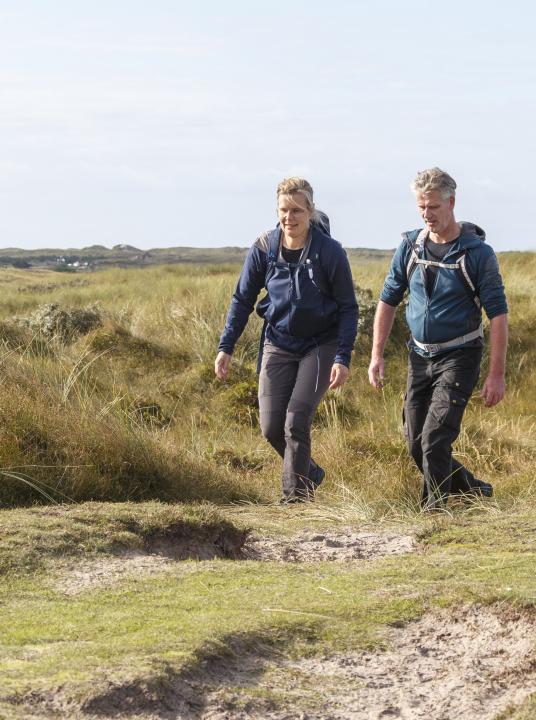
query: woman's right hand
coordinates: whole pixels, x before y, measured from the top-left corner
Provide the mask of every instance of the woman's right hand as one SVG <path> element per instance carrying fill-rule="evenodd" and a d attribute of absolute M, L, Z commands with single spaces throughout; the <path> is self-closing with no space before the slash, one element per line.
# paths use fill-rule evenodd
<path fill-rule="evenodd" d="M 215 373 L 217 377 L 221 380 L 227 379 L 228 372 L 232 356 L 222 351 L 220 351 L 217 356 L 215 362 Z"/>

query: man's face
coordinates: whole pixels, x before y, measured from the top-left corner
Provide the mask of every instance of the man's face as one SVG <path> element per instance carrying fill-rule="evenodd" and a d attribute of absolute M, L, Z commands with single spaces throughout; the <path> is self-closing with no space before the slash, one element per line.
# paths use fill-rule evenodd
<path fill-rule="evenodd" d="M 424 220 L 430 232 L 440 235 L 454 222 L 454 211 L 455 198 L 452 196 L 445 200 L 439 191 L 434 190 L 426 193 L 416 193 L 417 205 L 421 216 Z"/>

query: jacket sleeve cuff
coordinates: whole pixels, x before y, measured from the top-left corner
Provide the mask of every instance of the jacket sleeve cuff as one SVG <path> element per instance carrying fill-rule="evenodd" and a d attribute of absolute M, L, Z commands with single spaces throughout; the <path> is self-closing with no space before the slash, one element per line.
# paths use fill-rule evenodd
<path fill-rule="evenodd" d="M 508 307 L 505 305 L 504 307 L 496 308 L 490 311 L 486 311 L 486 314 L 489 320 L 493 319 L 495 317 L 508 314 Z"/>
<path fill-rule="evenodd" d="M 346 354 L 343 354 L 337 353 L 333 362 L 335 364 L 341 364 L 349 368 L 350 364 L 350 356 Z"/>
<path fill-rule="evenodd" d="M 234 350 L 234 345 L 229 345 L 228 343 L 224 343 L 220 342 L 218 349 L 219 352 L 223 352 L 229 355 L 232 355 Z"/>
<path fill-rule="evenodd" d="M 380 300 L 385 303 L 393 307 L 397 307 L 400 304 L 401 300 L 397 297 L 385 292 L 385 289 L 380 295 Z"/>

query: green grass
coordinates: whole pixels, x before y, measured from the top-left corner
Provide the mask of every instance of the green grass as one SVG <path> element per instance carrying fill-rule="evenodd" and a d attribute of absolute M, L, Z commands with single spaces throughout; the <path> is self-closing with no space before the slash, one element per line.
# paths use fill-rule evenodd
<path fill-rule="evenodd" d="M 58 694 L 79 703 L 93 701 L 109 690 L 110 680 L 121 685 L 158 678 L 200 675 L 207 661 L 233 654 L 280 653 L 290 657 L 348 651 L 381 646 L 386 626 L 415 619 L 431 607 L 503 601 L 518 606 L 533 606 L 536 595 L 534 568 L 536 561 L 536 515 L 490 511 L 480 502 L 469 512 L 432 518 L 416 517 L 398 527 L 415 530 L 425 548 L 419 553 L 368 563 L 343 565 L 331 563 L 285 564 L 222 560 L 178 563 L 172 572 L 124 579 L 111 587 L 91 589 L 69 598 L 61 593 L 61 578 L 67 574 L 73 558 L 104 557 L 118 548 L 141 547 L 146 537 L 186 521 L 196 527 L 226 523 L 227 530 L 250 521 L 252 509 L 223 511 L 205 507 L 178 508 L 161 505 L 86 505 L 72 510 L 54 509 L 3 511 L 3 525 L 9 528 L 3 553 L 15 557 L 23 539 L 32 547 L 39 562 L 10 562 L 0 590 L 2 614 L 0 674 L 3 700 L 29 693 Z M 337 507 L 306 508 L 289 518 L 293 533 L 316 526 L 337 527 L 333 519 Z M 257 511 L 257 518 L 275 531 L 272 508 Z"/>

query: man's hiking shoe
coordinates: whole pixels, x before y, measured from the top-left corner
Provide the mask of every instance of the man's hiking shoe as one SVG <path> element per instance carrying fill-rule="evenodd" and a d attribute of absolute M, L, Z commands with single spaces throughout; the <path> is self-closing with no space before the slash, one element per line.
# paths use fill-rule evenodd
<path fill-rule="evenodd" d="M 279 501 L 279 504 L 283 506 L 307 502 L 306 501 L 309 499 L 307 494 L 295 494 L 288 496 L 282 496 Z"/>
<path fill-rule="evenodd" d="M 478 485 L 474 486 L 472 490 L 475 494 L 480 495 L 484 497 L 493 497 L 493 486 L 489 483 L 481 481 L 478 481 Z"/>
<path fill-rule="evenodd" d="M 453 494 L 458 494 L 462 497 L 488 497 L 488 498 L 493 496 L 493 487 L 490 483 L 482 481 L 475 479 L 473 483 L 468 490 Z"/>
<path fill-rule="evenodd" d="M 313 486 L 315 490 L 316 490 L 325 478 L 325 470 L 317 464 L 311 474 L 310 472 L 309 481 Z"/>

